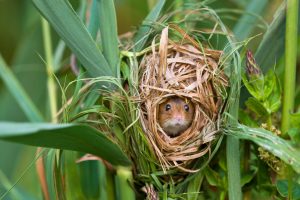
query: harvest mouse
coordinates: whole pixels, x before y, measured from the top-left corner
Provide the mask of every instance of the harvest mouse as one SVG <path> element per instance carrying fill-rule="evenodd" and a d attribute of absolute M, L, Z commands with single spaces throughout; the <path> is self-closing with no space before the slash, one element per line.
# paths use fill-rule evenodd
<path fill-rule="evenodd" d="M 193 120 L 194 112 L 194 106 L 192 102 L 186 99 L 184 99 L 176 96 L 174 97 L 170 97 L 164 102 L 159 105 L 158 119 L 159 123 L 162 128 L 168 135 L 169 136 L 174 137 L 179 135 L 187 129 L 191 124 Z"/>

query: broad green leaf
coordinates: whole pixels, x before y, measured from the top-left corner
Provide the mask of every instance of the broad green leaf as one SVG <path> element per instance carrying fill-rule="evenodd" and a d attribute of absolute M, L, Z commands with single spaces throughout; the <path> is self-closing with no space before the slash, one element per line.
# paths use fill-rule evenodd
<path fill-rule="evenodd" d="M 278 111 L 279 107 L 280 109 L 281 101 L 281 89 L 280 82 L 278 78 L 274 72 L 270 70 L 273 75 L 273 84 L 272 88 L 273 88 L 266 101 L 266 105 L 265 106 L 268 110 L 268 111 L 273 113 Z M 264 81 L 267 82 L 268 82 L 268 80 Z M 266 75 L 265 80 L 267 77 Z"/>
<path fill-rule="evenodd" d="M 102 47 L 103 54 L 112 70 L 114 76 L 119 77 L 119 58 L 118 37 L 117 26 L 116 15 L 115 11 L 114 0 L 98 0 L 98 4 L 100 32 L 101 37 Z"/>
<path fill-rule="evenodd" d="M 291 128 L 288 130 L 288 134 L 292 141 L 294 145 L 296 145 L 300 146 L 300 128 Z M 299 119 L 298 124 L 300 121 Z"/>
<path fill-rule="evenodd" d="M 267 110 L 264 106 L 264 105 L 254 98 L 253 97 L 249 97 L 249 98 L 245 103 L 247 107 L 248 108 L 252 111 L 256 113 L 258 115 L 263 117 L 267 117 L 269 114 Z"/>
<path fill-rule="evenodd" d="M 134 38 L 135 44 L 136 42 L 135 50 L 137 51 L 141 51 L 144 47 L 149 37 L 151 29 L 152 29 L 151 24 L 153 22 L 157 21 L 158 18 L 161 13 L 165 3 L 165 0 L 159 0 L 155 6 L 147 16 L 140 27 Z"/>
<path fill-rule="evenodd" d="M 298 113 L 293 113 L 290 115 L 291 121 L 291 125 L 295 127 L 300 128 L 300 122 L 299 124 L 300 120 L 300 112 L 296 112 Z"/>
<path fill-rule="evenodd" d="M 246 88 L 251 95 L 257 99 L 263 99 L 264 93 L 264 80 L 262 76 L 260 79 L 248 80 L 245 74 L 242 75 L 242 80 Z"/>
<path fill-rule="evenodd" d="M 1 55 L 0 56 L 0 76 L 4 82 L 9 91 L 14 97 L 30 121 L 35 122 L 42 122 L 43 118 L 41 114 L 32 101 L 25 91 L 22 86 L 11 71 L 4 61 Z"/>
<path fill-rule="evenodd" d="M 242 174 L 241 182 L 242 186 L 243 186 L 248 183 L 253 179 L 257 172 L 257 170 L 257 169 L 244 174 Z"/>
<path fill-rule="evenodd" d="M 288 185 L 288 183 L 289 185 L 288 180 L 279 180 L 276 182 L 276 186 L 278 191 L 282 197 L 288 197 L 288 190 L 289 190 Z M 300 198 L 300 185 L 296 183 L 293 183 L 292 188 L 293 186 L 292 195 L 292 199 L 295 200 L 299 200 Z"/>
<path fill-rule="evenodd" d="M 94 77 L 105 76 L 112 76 L 114 75 L 112 70 L 109 66 L 106 60 L 98 48 L 95 42 L 89 33 L 87 29 L 76 13 L 72 8 L 69 2 L 65 0 L 33 0 L 34 4 L 41 13 L 49 22 L 53 27 L 59 35 L 65 42 L 67 46 L 71 49 L 78 59 L 84 66 L 88 72 L 90 76 Z"/>
<path fill-rule="evenodd" d="M 210 167 L 207 167 L 205 171 L 205 175 L 206 179 L 210 185 L 215 186 L 221 186 L 219 185 L 221 182 L 221 178 L 219 174 L 211 169 Z"/>
<path fill-rule="evenodd" d="M 228 127 L 228 129 L 224 130 L 226 134 L 232 135 L 240 139 L 244 139 L 249 140 L 255 143 L 276 156 L 289 165 L 293 167 L 294 170 L 298 173 L 300 173 L 300 150 L 291 145 L 289 142 L 275 135 L 271 132 L 263 129 L 257 128 L 252 128 L 239 124 L 235 127 Z"/>
<path fill-rule="evenodd" d="M 108 138 L 100 132 L 93 128 L 85 125 L 65 124 L 32 123 L 20 123 L 4 122 L 0 122 L 0 139 L 8 141 L 20 143 L 35 146 L 54 148 L 77 151 L 88 153 L 101 157 L 109 162 L 114 165 L 123 165 L 127 166 L 130 165 L 130 162 L 118 145 L 113 142 Z"/>
<path fill-rule="evenodd" d="M 285 180 L 279 180 L 276 182 L 276 186 L 278 191 L 282 197 L 288 197 L 288 182 Z"/>
<path fill-rule="evenodd" d="M 250 127 L 257 127 L 258 125 L 256 121 L 250 117 L 248 113 L 245 112 L 245 110 L 241 109 L 239 111 L 239 120 L 241 123 Z"/>
<path fill-rule="evenodd" d="M 274 71 L 271 70 L 270 69 L 264 77 L 264 86 L 263 90 L 264 92 L 263 96 L 263 100 L 267 99 L 272 93 L 273 96 L 274 92 L 274 88 L 276 85 L 276 75 Z"/>

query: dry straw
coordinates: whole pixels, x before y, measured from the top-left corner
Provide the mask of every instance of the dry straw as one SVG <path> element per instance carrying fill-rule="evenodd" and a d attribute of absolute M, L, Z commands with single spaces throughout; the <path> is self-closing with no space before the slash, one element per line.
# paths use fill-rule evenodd
<path fill-rule="evenodd" d="M 203 47 L 178 26 L 171 25 L 161 31 L 159 45 L 156 45 L 155 38 L 151 44 L 152 50 L 144 56 L 141 62 L 140 67 L 141 78 L 140 79 L 140 92 L 142 113 L 141 118 L 141 122 L 145 133 L 152 146 L 161 166 L 163 171 L 176 168 L 186 172 L 196 172 L 197 170 L 191 168 L 191 163 L 196 159 L 210 152 L 210 146 L 219 130 L 218 124 L 220 113 L 224 100 L 219 93 L 219 88 L 228 86 L 228 81 L 219 64 L 222 51 L 214 50 Z M 179 136 L 171 138 L 163 131 L 159 124 L 157 119 L 158 111 L 158 106 L 170 96 L 177 96 L 188 99 L 194 103 L 195 109 L 194 119 L 190 127 Z M 169 38 L 169 31 L 180 36 L 180 40 L 173 40 Z"/>

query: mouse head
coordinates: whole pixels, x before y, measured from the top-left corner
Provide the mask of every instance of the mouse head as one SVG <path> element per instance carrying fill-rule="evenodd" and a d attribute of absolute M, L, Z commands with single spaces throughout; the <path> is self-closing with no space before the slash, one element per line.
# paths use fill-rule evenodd
<path fill-rule="evenodd" d="M 167 134 L 175 136 L 181 133 L 187 129 L 191 124 L 193 120 L 194 110 L 194 105 L 189 99 L 185 98 L 181 98 L 177 96 L 173 97 L 171 97 L 167 98 L 167 100 L 159 105 L 158 120 L 160 125 Z"/>

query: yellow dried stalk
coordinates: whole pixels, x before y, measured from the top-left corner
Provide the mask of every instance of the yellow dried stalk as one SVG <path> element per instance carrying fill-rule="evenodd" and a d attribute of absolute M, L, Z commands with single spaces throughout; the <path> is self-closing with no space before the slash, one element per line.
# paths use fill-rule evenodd
<path fill-rule="evenodd" d="M 152 51 L 144 56 L 140 66 L 141 79 L 140 80 L 141 113 L 141 124 L 153 148 L 162 168 L 165 172 L 169 169 L 176 168 L 186 172 L 196 172 L 196 170 L 189 168 L 192 161 L 210 152 L 210 145 L 215 136 L 218 131 L 218 125 L 219 116 L 223 103 L 223 99 L 217 91 L 216 87 L 226 87 L 228 83 L 226 76 L 220 68 L 219 61 L 222 51 L 200 48 L 200 45 L 185 32 L 174 24 L 171 28 L 182 36 L 182 41 L 173 41 L 168 37 L 169 27 L 164 28 L 161 34 L 159 45 L 155 45 L 155 38 L 152 43 Z M 172 138 L 165 133 L 160 126 L 157 120 L 158 110 L 159 105 L 166 100 L 166 98 L 174 95 L 181 97 L 190 99 L 195 105 L 195 110 L 194 119 L 190 127 L 179 136 Z"/>

